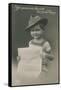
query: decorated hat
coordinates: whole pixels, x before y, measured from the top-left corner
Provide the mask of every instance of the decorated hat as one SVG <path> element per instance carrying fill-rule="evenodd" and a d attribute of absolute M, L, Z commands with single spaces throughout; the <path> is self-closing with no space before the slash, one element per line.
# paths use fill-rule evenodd
<path fill-rule="evenodd" d="M 48 22 L 48 19 L 47 18 L 43 18 L 39 16 L 30 16 L 30 18 L 28 24 L 28 25 L 25 30 L 28 30 L 32 27 L 38 24 L 40 24 L 41 28 L 44 28 Z"/>

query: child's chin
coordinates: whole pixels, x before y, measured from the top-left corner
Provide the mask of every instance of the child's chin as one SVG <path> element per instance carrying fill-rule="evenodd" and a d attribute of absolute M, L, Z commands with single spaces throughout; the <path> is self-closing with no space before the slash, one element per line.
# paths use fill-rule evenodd
<path fill-rule="evenodd" d="M 39 37 L 36 36 L 33 38 L 38 39 L 41 37 L 37 36 Z"/>
<path fill-rule="evenodd" d="M 41 36 L 31 36 L 35 39 L 37 39 Z"/>
<path fill-rule="evenodd" d="M 34 39 L 38 39 L 38 37 L 34 37 Z"/>

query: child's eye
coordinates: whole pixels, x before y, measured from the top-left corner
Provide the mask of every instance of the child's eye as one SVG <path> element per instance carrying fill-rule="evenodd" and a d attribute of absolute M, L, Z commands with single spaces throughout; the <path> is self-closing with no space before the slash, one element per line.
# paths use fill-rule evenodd
<path fill-rule="evenodd" d="M 30 30 L 33 31 L 40 31 L 40 29 L 35 29 L 37 30 L 32 29 L 34 30 Z"/>
<path fill-rule="evenodd" d="M 40 29 L 35 30 L 38 31 L 40 31 Z"/>
<path fill-rule="evenodd" d="M 30 30 L 33 31 L 35 30 Z"/>

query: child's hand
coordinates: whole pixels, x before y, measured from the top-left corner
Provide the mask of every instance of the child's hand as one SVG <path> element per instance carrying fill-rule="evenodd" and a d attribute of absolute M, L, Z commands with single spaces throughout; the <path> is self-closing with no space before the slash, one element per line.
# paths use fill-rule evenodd
<path fill-rule="evenodd" d="M 43 54 L 43 58 L 48 58 L 46 59 L 53 60 L 54 58 L 54 56 L 50 53 L 43 52 L 42 56 Z"/>
<path fill-rule="evenodd" d="M 21 58 L 19 57 L 21 56 L 17 56 L 17 61 L 19 62 Z"/>
<path fill-rule="evenodd" d="M 50 60 L 53 60 L 54 58 L 55 57 L 51 54 L 46 53 L 45 56 L 47 58 Z"/>

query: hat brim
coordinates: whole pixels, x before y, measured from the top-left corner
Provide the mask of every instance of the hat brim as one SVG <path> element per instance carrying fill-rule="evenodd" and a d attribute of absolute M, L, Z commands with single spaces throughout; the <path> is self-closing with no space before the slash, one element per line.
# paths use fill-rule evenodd
<path fill-rule="evenodd" d="M 48 21 L 48 19 L 44 18 L 42 19 L 41 19 L 35 23 L 31 25 L 28 25 L 25 29 L 25 30 L 29 30 L 30 29 L 34 26 L 38 24 L 40 24 L 41 28 L 43 28 L 47 25 Z"/>

